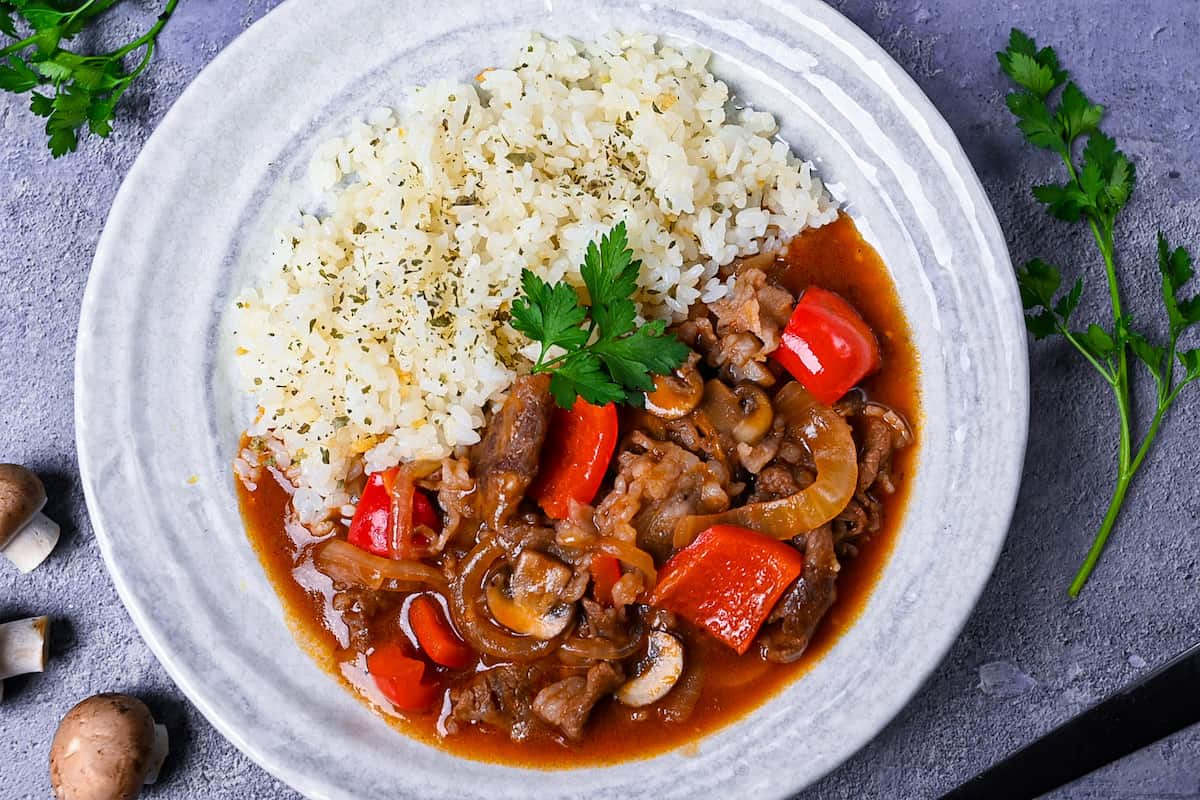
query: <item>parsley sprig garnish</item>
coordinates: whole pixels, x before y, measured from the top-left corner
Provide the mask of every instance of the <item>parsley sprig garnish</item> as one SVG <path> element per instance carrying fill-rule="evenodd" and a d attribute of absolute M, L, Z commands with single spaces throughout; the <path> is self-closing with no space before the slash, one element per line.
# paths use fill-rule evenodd
<path fill-rule="evenodd" d="M 30 111 L 46 119 L 45 128 L 51 153 L 55 158 L 77 149 L 80 134 L 85 128 L 103 139 L 111 134 L 116 105 L 132 83 L 150 64 L 159 34 L 179 1 L 169 0 L 153 26 L 143 35 L 111 52 L 98 55 L 82 55 L 63 48 L 62 44 L 72 39 L 98 16 L 121 0 L 77 0 L 73 2 L 45 0 L 0 0 L 0 90 L 18 94 L 32 92 Z M 125 71 L 124 58 L 140 50 L 143 55 L 131 71 Z M 36 90 L 49 86 L 52 95 Z"/>
<path fill-rule="evenodd" d="M 1133 326 L 1133 318 L 1123 307 L 1114 251 L 1114 228 L 1118 216 L 1125 207 L 1136 183 L 1134 165 L 1116 146 L 1114 140 L 1098 130 L 1105 109 L 1091 102 L 1069 77 L 1052 47 L 1038 48 L 1031 37 L 1014 28 L 1007 50 L 997 54 L 1002 70 L 1021 88 L 1007 95 L 1008 107 L 1018 119 L 1018 126 L 1032 144 L 1058 153 L 1067 171 L 1065 183 L 1034 186 L 1033 193 L 1052 215 L 1067 222 L 1087 222 L 1102 257 L 1111 301 L 1112 321 L 1108 327 L 1093 323 L 1082 329 L 1069 324 L 1084 291 L 1082 278 L 1061 294 L 1062 276 L 1059 268 L 1035 258 L 1018 271 L 1018 280 L 1028 328 L 1037 340 L 1059 334 L 1077 349 L 1114 391 L 1119 418 L 1118 476 L 1111 502 L 1090 550 L 1069 589 L 1070 596 L 1077 596 L 1091 575 L 1117 519 L 1129 486 L 1154 442 L 1164 418 L 1184 387 L 1200 377 L 1200 349 L 1178 350 L 1181 336 L 1200 321 L 1200 296 L 1182 297 L 1180 293 L 1193 276 L 1191 255 L 1182 248 L 1171 249 L 1161 231 L 1158 236 L 1157 258 L 1169 331 L 1166 345 L 1156 344 Z M 1156 409 L 1149 426 L 1139 442 L 1132 435 L 1130 353 L 1149 370 L 1156 384 Z M 1080 160 L 1076 161 L 1077 142 L 1086 137 Z M 1056 105 L 1051 98 L 1061 88 Z"/>
<path fill-rule="evenodd" d="M 628 247 L 626 227 L 622 221 L 598 242 L 589 242 L 581 272 L 591 304 L 584 306 L 576 289 L 563 281 L 550 285 L 528 269 L 522 271 L 523 295 L 512 302 L 511 325 L 541 346 L 532 373 L 551 373 L 551 391 L 559 407 L 571 408 L 577 396 L 592 404 L 619 402 L 642 407 L 645 392 L 654 389 L 654 374 L 667 374 L 685 362 L 689 349 L 673 335 L 665 333 L 665 323 L 659 320 L 636 325 L 637 308 L 631 297 L 635 294 L 641 263 Z M 566 352 L 550 357 L 551 349 L 557 347 Z"/>

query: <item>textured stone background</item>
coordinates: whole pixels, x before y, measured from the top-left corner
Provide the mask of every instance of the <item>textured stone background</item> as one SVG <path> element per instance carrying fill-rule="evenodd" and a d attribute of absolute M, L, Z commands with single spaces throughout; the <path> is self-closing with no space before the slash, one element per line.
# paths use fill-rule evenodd
<path fill-rule="evenodd" d="M 948 658 L 908 707 L 871 745 L 802 796 L 806 798 L 913 798 L 934 796 L 1156 666 L 1197 640 L 1200 500 L 1194 445 L 1200 420 L 1200 387 L 1182 399 L 1136 486 L 1106 558 L 1081 601 L 1068 602 L 1064 589 L 1104 510 L 1115 462 L 1114 414 L 1110 398 L 1079 358 L 1062 346 L 1042 343 L 1032 347 L 1032 419 L 1024 485 L 1005 552 L 977 610 Z M 55 618 L 50 672 L 9 682 L 0 712 L 0 800 L 49 797 L 46 752 L 58 719 L 76 701 L 97 691 L 120 690 L 142 695 L 171 730 L 174 749 L 162 782 L 146 795 L 158 798 L 293 798 L 297 795 L 261 771 L 216 732 L 183 697 L 144 645 L 113 590 L 92 535 L 77 476 L 72 417 L 72 362 L 78 310 L 96 240 L 117 187 L 156 123 L 189 81 L 236 35 L 272 8 L 275 0 L 202 0 L 183 3 L 161 40 L 161 51 L 151 71 L 128 95 L 112 141 L 88 140 L 76 156 L 51 162 L 38 124 L 20 100 L 0 96 L 0 461 L 24 462 L 42 473 L 51 497 L 48 513 L 64 525 L 63 543 L 47 565 L 26 577 L 0 564 L 0 620 L 43 612 Z M 1017 264 L 1036 254 L 1092 277 L 1082 314 L 1102 313 L 1104 297 L 1092 246 L 1078 229 L 1049 220 L 1029 197 L 1029 185 L 1056 176 L 1050 156 L 1034 153 L 1019 140 L 1002 100 L 1004 88 L 992 55 L 1014 24 L 1057 46 L 1086 92 L 1112 108 L 1106 127 L 1138 164 L 1139 190 L 1117 238 L 1132 313 L 1161 323 L 1152 247 L 1156 227 L 1200 251 L 1200 4 L 1195 0 L 1023 0 L 1001 3 L 966 0 L 839 0 L 833 3 L 883 45 L 919 82 L 956 131 L 993 201 Z M 1059 798 L 1200 798 L 1200 726 L 1144 750 L 1055 794 Z M 102 39 L 137 36 L 160 3 L 141 0 L 121 5 L 105 22 Z M 1022 673 L 998 694 L 981 691 L 979 666 L 1001 660 Z"/>

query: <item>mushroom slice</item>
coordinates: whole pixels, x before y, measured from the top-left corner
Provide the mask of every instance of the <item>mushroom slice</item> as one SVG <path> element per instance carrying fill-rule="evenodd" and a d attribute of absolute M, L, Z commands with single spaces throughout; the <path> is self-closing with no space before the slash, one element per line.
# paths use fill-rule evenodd
<path fill-rule="evenodd" d="M 695 366 L 699 356 L 693 353 L 687 362 L 676 370 L 673 375 L 655 375 L 654 380 L 654 390 L 645 394 L 645 409 L 652 414 L 663 419 L 671 420 L 680 419 L 693 411 L 700 403 L 704 394 L 704 380 Z"/>
<path fill-rule="evenodd" d="M 84 700 L 70 710 L 59 725 L 50 748 L 50 774 L 52 787 L 59 800 L 132 800 L 137 797 L 143 785 L 156 778 L 166 751 L 166 731 L 156 724 L 148 708 L 139 699 L 119 694 L 100 694 Z"/>
<path fill-rule="evenodd" d="M 744 415 L 732 430 L 734 438 L 741 443 L 754 444 L 763 438 L 771 429 L 774 419 L 774 412 L 769 398 L 761 387 L 749 381 L 743 381 L 734 388 L 733 392 Z"/>
<path fill-rule="evenodd" d="M 657 630 L 650 633 L 648 640 L 647 665 L 640 674 L 623 684 L 615 694 L 616 698 L 625 705 L 633 707 L 642 707 L 655 703 L 667 695 L 678 680 L 683 670 L 683 646 L 679 639 L 667 632 Z"/>
<path fill-rule="evenodd" d="M 574 619 L 574 606 L 566 603 L 555 603 L 540 608 L 530 601 L 532 597 L 525 597 L 519 600 L 509 596 L 501 589 L 498 578 L 490 582 L 486 591 L 487 604 L 494 619 L 504 626 L 517 633 L 527 635 L 540 640 L 549 640 L 561 634 Z"/>
<path fill-rule="evenodd" d="M 41 616 L 0 624 L 0 681 L 15 676 L 30 673 L 43 672 L 47 661 L 49 641 L 49 617 Z"/>
<path fill-rule="evenodd" d="M 60 534 L 59 525 L 40 513 L 47 500 L 45 489 L 40 479 L 29 469 L 17 464 L 0 464 L 0 551 L 23 573 L 28 573 L 42 563 L 56 545 Z"/>

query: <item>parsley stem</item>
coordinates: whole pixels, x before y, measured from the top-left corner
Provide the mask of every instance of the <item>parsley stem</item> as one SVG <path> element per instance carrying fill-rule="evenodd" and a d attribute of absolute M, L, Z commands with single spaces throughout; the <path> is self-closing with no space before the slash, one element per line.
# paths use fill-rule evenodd
<path fill-rule="evenodd" d="M 179 0 L 168 0 L 167 4 L 159 15 L 154 25 L 142 36 L 110 54 L 108 58 L 117 59 L 122 58 L 132 52 L 148 44 L 153 43 L 159 33 L 165 25 L 174 11 Z"/>
<path fill-rule="evenodd" d="M 67 16 L 60 24 L 60 28 L 68 28 L 75 20 L 81 16 L 88 18 L 97 16 L 116 4 L 120 0 L 104 0 L 99 8 L 88 11 L 92 6 L 96 4 L 97 0 L 89 0 Z"/>
<path fill-rule="evenodd" d="M 1116 522 L 1129 486 L 1142 465 L 1158 433 L 1162 423 L 1182 388 L 1191 381 L 1185 380 L 1164 396 L 1160 392 L 1160 399 L 1151 424 L 1136 454 L 1130 463 L 1121 466 L 1113 496 L 1101 526 L 1082 564 L 1069 589 L 1070 596 L 1076 599 L 1089 579 L 1105 548 L 1109 536 Z"/>
<path fill-rule="evenodd" d="M 36 42 L 36 36 L 31 36 L 15 42 L 7 46 L 0 50 L 0 57 L 2 57 L 20 51 Z"/>
<path fill-rule="evenodd" d="M 543 363 L 540 356 L 538 362 L 532 370 L 533 373 L 537 373 L 549 371 L 552 368 L 570 357 L 571 353 L 566 353 Z"/>
<path fill-rule="evenodd" d="M 1090 577 L 1106 545 L 1109 536 L 1115 524 L 1131 481 L 1132 475 L 1122 471 L 1118 478 L 1117 484 L 1104 519 L 1082 565 L 1070 586 L 1069 591 L 1069 596 L 1076 599 Z"/>
<path fill-rule="evenodd" d="M 1115 381 L 1116 379 L 1111 370 L 1099 362 L 1080 342 L 1073 332 L 1060 322 L 1057 326 L 1058 331 L 1069 343 L 1073 345 L 1082 356 L 1103 376 L 1107 383 L 1115 387 Z"/>

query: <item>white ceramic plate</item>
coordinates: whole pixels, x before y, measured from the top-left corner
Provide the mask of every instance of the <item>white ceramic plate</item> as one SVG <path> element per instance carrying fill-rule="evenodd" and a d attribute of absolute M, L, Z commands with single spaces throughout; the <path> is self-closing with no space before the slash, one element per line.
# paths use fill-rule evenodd
<path fill-rule="evenodd" d="M 119 193 L 102 236 L 83 304 L 77 352 L 76 420 L 81 473 L 94 528 L 115 584 L 140 631 L 176 682 L 216 727 L 271 773 L 312 797 L 584 797 L 784 796 L 812 782 L 866 743 L 897 713 L 941 659 L 972 609 L 1000 551 L 1018 486 L 1027 422 L 1027 365 L 1021 312 L 1007 252 L 992 209 L 949 127 L 906 74 L 859 29 L 816 0 L 692 0 L 683 9 L 670 2 L 412 2 L 345 0 L 332 7 L 317 0 L 290 0 L 237 40 L 195 80 L 152 136 Z M 361 111 L 396 100 L 403 88 L 443 76 L 467 79 L 483 67 L 504 62 L 528 31 L 590 37 L 615 25 L 696 41 L 715 51 L 714 70 L 752 105 L 775 113 L 795 150 L 813 160 L 891 268 L 920 349 L 925 425 L 914 492 L 896 549 L 860 620 L 808 674 L 749 717 L 700 742 L 698 750 L 612 767 L 543 773 L 461 760 L 397 734 L 314 664 L 292 640 L 277 599 L 242 531 L 229 470 L 247 408 L 233 387 L 224 325 L 231 295 L 252 278 L 276 215 L 301 201 L 296 184 L 316 143 Z"/>

